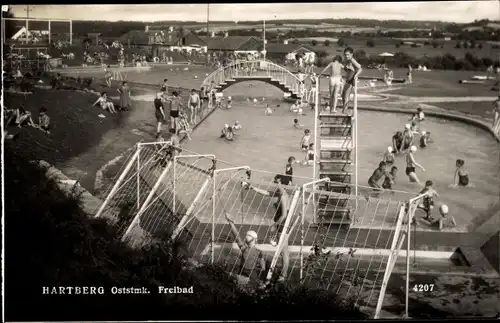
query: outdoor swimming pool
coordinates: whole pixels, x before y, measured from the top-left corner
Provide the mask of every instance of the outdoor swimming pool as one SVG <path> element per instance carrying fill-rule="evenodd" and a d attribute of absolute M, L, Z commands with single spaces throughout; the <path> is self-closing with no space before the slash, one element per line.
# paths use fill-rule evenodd
<path fill-rule="evenodd" d="M 425 172 L 416 170 L 421 181 L 432 180 L 440 196 L 437 202 L 447 204 L 461 228 L 467 226 L 473 218 L 484 213 L 498 201 L 499 189 L 498 185 L 499 157 L 498 145 L 489 133 L 479 128 L 458 122 L 435 118 L 428 118 L 421 125 L 422 130 L 430 132 L 434 142 L 426 149 L 417 151 L 415 159 L 425 167 Z M 288 105 L 278 101 L 261 101 L 257 103 L 235 102 L 231 110 L 219 110 L 215 112 L 197 128 L 192 141 L 183 144 L 186 149 L 200 153 L 213 153 L 219 158 L 235 165 L 247 165 L 255 169 L 265 170 L 270 172 L 266 175 L 270 181 L 275 173 L 282 173 L 288 156 L 294 156 L 302 161 L 304 153 L 298 148 L 303 131 L 295 129 L 292 125 L 295 115 L 288 111 Z M 366 186 L 368 178 L 381 160 L 384 153 L 391 144 L 391 138 L 395 131 L 401 130 L 408 121 L 409 116 L 405 114 L 365 111 L 359 111 L 358 167 L 359 185 Z M 464 159 L 472 181 L 476 187 L 451 189 L 447 186 L 452 183 L 455 169 L 455 159 Z M 404 173 L 405 166 L 404 157 L 398 157 L 395 164 L 399 170 L 394 189 L 417 194 L 421 188 L 416 184 L 410 183 Z M 239 120 L 243 125 L 234 142 L 227 142 L 218 138 L 222 125 Z M 280 95 L 280 91 L 270 86 L 255 85 L 251 88 L 260 88 L 263 97 Z M 301 123 L 307 128 L 314 129 L 314 120 L 313 111 L 306 111 L 307 115 L 299 117 Z M 312 167 L 296 166 L 294 170 L 296 177 L 313 177 Z M 244 94 L 247 83 L 235 85 L 227 90 L 228 95 Z M 264 116 L 263 106 L 268 102 L 274 106 L 281 104 L 272 116 Z"/>

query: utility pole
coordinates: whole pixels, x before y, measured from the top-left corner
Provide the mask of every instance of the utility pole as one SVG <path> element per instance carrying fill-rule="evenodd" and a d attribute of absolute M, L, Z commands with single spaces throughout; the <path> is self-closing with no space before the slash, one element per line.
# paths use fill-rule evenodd
<path fill-rule="evenodd" d="M 263 57 L 265 61 L 266 59 L 266 52 L 267 54 L 266 49 L 266 22 L 267 21 L 263 20 Z"/>
<path fill-rule="evenodd" d="M 209 16 L 210 12 L 209 7 L 209 3 L 207 3 L 207 22 L 206 26 L 207 40 L 206 47 L 207 45 L 207 65 L 211 64 L 210 63 L 210 57 L 208 49 L 208 45 L 210 41 L 209 26 Z"/>
<path fill-rule="evenodd" d="M 29 17 L 31 9 L 30 10 L 30 5 L 26 5 L 26 9 L 24 9 L 26 12 L 26 22 L 25 26 L 26 30 L 26 37 L 25 35 L 26 44 L 28 43 L 29 31 Z"/>

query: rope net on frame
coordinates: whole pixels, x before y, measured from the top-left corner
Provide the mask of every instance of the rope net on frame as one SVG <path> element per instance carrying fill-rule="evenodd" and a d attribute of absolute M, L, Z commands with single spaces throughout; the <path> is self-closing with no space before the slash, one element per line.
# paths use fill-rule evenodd
<path fill-rule="evenodd" d="M 113 218 L 119 229 L 121 239 L 135 245 L 146 243 L 157 236 L 167 236 L 184 240 L 192 257 L 200 263 L 214 263 L 222 265 L 232 274 L 238 275 L 246 264 L 241 261 L 241 251 L 237 243 L 236 236 L 244 240 L 248 231 L 257 233 L 257 248 L 264 254 L 265 262 L 264 267 L 254 266 L 244 276 L 252 276 L 253 272 L 264 281 L 274 278 L 278 278 L 332 290 L 344 298 L 352 298 L 356 304 L 375 310 L 383 282 L 388 280 L 397 256 L 397 251 L 404 229 L 402 229 L 403 217 L 414 211 L 415 207 L 408 207 L 408 202 L 416 194 L 394 191 L 374 192 L 372 188 L 342 183 L 325 181 L 310 186 L 312 179 L 294 177 L 294 184 L 285 186 L 276 183 L 276 174 L 243 166 L 235 166 L 212 155 L 201 155 L 182 149 L 175 158 L 165 158 L 165 152 L 170 145 L 163 143 L 138 144 L 138 149 L 128 155 L 114 184 L 105 194 L 106 198 L 96 215 Z M 128 213 L 123 210 L 123 205 L 127 206 Z M 279 226 L 274 225 L 277 220 L 281 221 Z"/>

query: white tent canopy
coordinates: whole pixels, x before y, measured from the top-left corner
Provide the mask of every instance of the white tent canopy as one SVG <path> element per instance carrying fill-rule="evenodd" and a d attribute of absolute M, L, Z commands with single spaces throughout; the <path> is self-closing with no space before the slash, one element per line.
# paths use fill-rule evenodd
<path fill-rule="evenodd" d="M 384 57 L 392 57 L 395 55 L 387 52 L 385 52 L 380 54 L 379 55 L 379 56 Z"/>

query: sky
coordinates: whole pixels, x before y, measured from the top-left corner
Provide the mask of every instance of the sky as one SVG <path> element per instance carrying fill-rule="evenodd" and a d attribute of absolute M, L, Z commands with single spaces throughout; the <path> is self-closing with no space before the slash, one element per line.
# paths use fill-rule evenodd
<path fill-rule="evenodd" d="M 388 20 L 425 20 L 444 21 L 464 23 L 479 19 L 500 20 L 500 0 L 485 0 L 483 1 L 443 1 L 421 2 L 378 2 L 356 3 L 287 3 L 251 4 L 210 4 L 210 21 L 225 20 L 241 21 L 248 20 L 296 19 L 352 18 Z M 207 17 L 207 4 L 150 4 L 146 5 L 29 5 L 30 18 L 43 18 L 81 20 L 97 20 L 116 21 L 120 20 L 149 22 L 167 20 L 175 20 L 180 21 L 187 20 L 205 22 Z M 26 17 L 27 5 L 13 5 L 12 9 L 16 17 Z"/>

